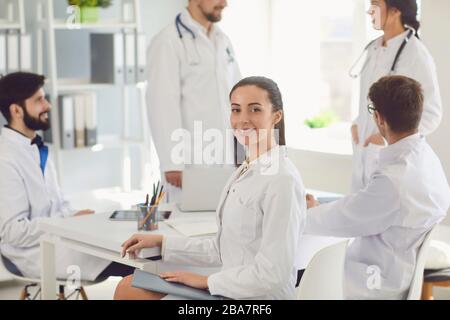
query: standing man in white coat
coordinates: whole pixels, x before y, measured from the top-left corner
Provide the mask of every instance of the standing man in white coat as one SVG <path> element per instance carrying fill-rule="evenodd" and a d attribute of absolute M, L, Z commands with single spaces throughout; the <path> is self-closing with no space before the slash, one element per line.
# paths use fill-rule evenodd
<path fill-rule="evenodd" d="M 43 233 L 39 228 L 39 223 L 42 219 L 79 217 L 85 215 L 93 214 L 92 210 L 74 211 L 64 199 L 58 184 L 54 166 L 49 154 L 49 150 L 36 131 L 50 129 L 49 112 L 51 108 L 43 89 L 45 78 L 35 74 L 18 72 L 10 74 L 0 79 L 0 109 L 8 124 L 1 130 L 0 144 L 0 254 L 11 273 L 32 278 L 40 278 L 40 237 Z M 81 280 L 94 280 L 110 276 L 125 276 L 133 272 L 133 268 L 125 267 L 87 255 L 57 247 L 56 256 L 56 270 L 58 278 L 65 279 L 73 272 L 68 273 L 68 266 L 76 266 L 80 268 Z"/>
<path fill-rule="evenodd" d="M 336 202 L 321 205 L 308 210 L 305 233 L 341 237 L 355 237 L 348 249 L 345 266 L 345 296 L 351 299 L 406 299 L 412 279 L 418 252 L 427 233 L 445 217 L 450 204 L 450 191 L 444 171 L 438 158 L 419 131 L 419 125 L 423 108 L 423 94 L 420 84 L 413 79 L 401 76 L 383 77 L 371 87 L 369 95 L 370 101 L 368 111 L 373 114 L 374 120 L 381 134 L 388 142 L 388 147 L 381 150 L 379 166 L 372 175 L 365 188 Z M 308 196 L 308 208 L 318 204 L 312 197 Z"/>
<path fill-rule="evenodd" d="M 190 0 L 187 8 L 173 19 L 172 23 L 155 36 L 148 51 L 148 79 L 147 102 L 149 110 L 149 123 L 153 139 L 160 162 L 160 169 L 166 182 L 175 188 L 169 189 L 172 200 L 177 188 L 181 188 L 182 180 L 182 172 L 186 165 L 173 158 L 172 152 L 179 143 L 172 135 L 183 129 L 199 142 L 199 137 L 194 137 L 194 125 L 201 124 L 203 132 L 209 129 L 218 129 L 225 136 L 225 130 L 229 128 L 228 120 L 229 116 L 228 95 L 232 87 L 241 77 L 239 69 L 230 40 L 214 23 L 221 21 L 223 9 L 227 6 L 227 0 Z M 185 147 L 193 149 L 192 145 Z"/>
<path fill-rule="evenodd" d="M 360 92 L 359 113 L 352 127 L 353 146 L 354 150 L 352 180 L 352 191 L 355 192 L 366 186 L 372 173 L 377 166 L 378 159 L 380 150 L 385 146 L 385 141 L 378 130 L 372 117 L 367 110 L 367 96 L 371 85 L 383 76 L 396 74 L 406 76 L 417 80 L 422 86 L 424 94 L 424 107 L 422 119 L 419 125 L 419 132 L 426 136 L 430 134 L 437 129 L 441 121 L 442 113 L 442 104 L 436 70 L 432 56 L 419 38 L 417 33 L 420 27 L 420 23 L 417 19 L 418 9 L 416 0 L 372 0 L 369 12 L 375 29 L 383 31 L 384 35 L 375 40 L 366 47 L 367 56 L 363 67 L 359 74 L 353 69 L 351 75 L 355 77 L 360 76 Z"/>

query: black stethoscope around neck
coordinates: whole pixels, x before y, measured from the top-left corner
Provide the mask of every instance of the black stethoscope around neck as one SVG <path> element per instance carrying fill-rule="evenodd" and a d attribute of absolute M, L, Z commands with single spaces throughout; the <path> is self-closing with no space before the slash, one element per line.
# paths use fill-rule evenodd
<path fill-rule="evenodd" d="M 403 41 L 397 52 L 389 73 L 389 75 L 391 75 L 395 73 L 396 67 L 399 59 L 406 45 L 414 34 L 415 34 L 415 30 L 411 28 L 408 27 L 409 31 L 407 35 Z M 356 67 L 360 62 L 365 53 L 366 53 L 373 43 L 377 41 L 379 38 L 372 41 L 366 46 L 361 54 L 353 65 L 349 71 L 349 74 L 351 78 L 355 79 L 359 77 L 362 73 L 367 65 L 367 60 L 364 64 L 359 72 L 355 73 L 354 71 Z"/>
<path fill-rule="evenodd" d="M 200 55 L 197 48 L 196 43 L 197 37 L 193 30 L 186 25 L 181 19 L 181 13 L 176 16 L 175 20 L 175 24 L 178 35 L 183 44 L 187 56 L 187 60 L 190 65 L 196 65 L 200 64 Z M 235 61 L 231 48 L 227 46 L 225 50 L 228 57 L 228 62 L 231 63 Z M 182 28 L 192 36 L 192 41 L 185 41 L 183 35 Z M 196 48 L 192 48 L 192 46 L 195 47 Z"/>
<path fill-rule="evenodd" d="M 183 34 L 181 30 L 181 28 L 185 29 L 187 32 L 191 34 L 193 40 L 197 39 L 196 38 L 196 36 L 194 32 L 187 26 L 182 22 L 181 17 L 181 13 L 176 16 L 175 21 L 176 28 L 180 39 L 183 39 Z"/>

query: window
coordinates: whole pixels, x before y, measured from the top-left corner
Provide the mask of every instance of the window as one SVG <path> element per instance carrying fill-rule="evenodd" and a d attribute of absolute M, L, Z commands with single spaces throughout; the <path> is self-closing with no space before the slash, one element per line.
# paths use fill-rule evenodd
<path fill-rule="evenodd" d="M 290 147 L 311 150 L 342 154 L 351 154 L 350 126 L 358 111 L 359 80 L 352 80 L 348 74 L 350 68 L 368 42 L 382 34 L 373 29 L 366 13 L 370 5 L 369 0 L 318 0 L 314 1 L 296 0 L 229 0 L 229 6 L 225 12 L 222 27 L 232 40 L 244 76 L 257 75 L 265 75 L 274 79 L 279 85 L 284 97 L 287 142 Z M 316 126 L 325 128 L 311 128 Z"/>

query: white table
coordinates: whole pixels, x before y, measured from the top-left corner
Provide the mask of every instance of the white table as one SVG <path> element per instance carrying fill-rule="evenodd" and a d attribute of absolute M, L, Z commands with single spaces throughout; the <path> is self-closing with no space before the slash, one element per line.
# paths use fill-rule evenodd
<path fill-rule="evenodd" d="M 56 295 L 55 245 L 58 244 L 77 251 L 111 261 L 127 265 L 156 274 L 172 269 L 185 270 L 189 270 L 192 268 L 181 266 L 183 267 L 165 264 L 160 261 L 153 261 L 140 258 L 132 260 L 127 257 L 120 258 L 121 244 L 131 236 L 137 232 L 137 222 L 119 221 L 111 221 L 108 219 L 111 213 L 104 213 L 87 216 L 64 219 L 47 219 L 40 223 L 40 229 L 45 232 L 41 239 L 41 279 L 42 299 L 53 299 Z M 179 233 L 164 223 L 159 223 L 159 230 L 150 232 L 155 234 L 176 235 L 180 236 Z M 213 272 L 217 268 L 195 268 L 195 271 L 206 274 Z M 148 251 L 143 250 L 141 256 L 149 256 Z M 196 214 L 197 213 L 183 213 L 183 217 Z M 209 213 L 199 213 L 202 215 L 208 214 L 215 215 L 214 211 Z M 174 210 L 173 216 L 178 216 Z M 154 252 L 156 249 L 149 249 Z"/>
<path fill-rule="evenodd" d="M 137 232 L 137 222 L 109 221 L 110 211 L 109 213 L 66 219 L 48 219 L 40 224 L 40 228 L 44 231 L 41 241 L 41 279 L 42 299 L 53 299 L 56 295 L 55 245 L 59 244 L 71 249 L 107 260 L 127 265 L 157 274 L 163 271 L 174 270 L 182 270 L 198 272 L 207 275 L 217 271 L 217 268 L 201 268 L 166 264 L 161 261 L 153 261 L 141 258 L 134 260 L 120 257 L 121 244 L 131 236 Z M 338 238 L 311 236 L 303 236 L 301 249 L 299 254 L 300 266 L 304 268 L 316 252 L 327 246 L 343 240 Z M 172 211 L 172 218 L 185 217 L 199 213 L 179 213 L 172 204 L 160 205 L 160 211 Z M 176 231 L 162 222 L 160 228 L 153 233 L 169 235 L 181 235 Z M 328 197 L 336 194 L 308 190 L 308 192 L 318 196 Z M 199 214 L 201 215 L 216 215 L 213 212 Z M 149 256 L 144 250 L 140 255 Z"/>

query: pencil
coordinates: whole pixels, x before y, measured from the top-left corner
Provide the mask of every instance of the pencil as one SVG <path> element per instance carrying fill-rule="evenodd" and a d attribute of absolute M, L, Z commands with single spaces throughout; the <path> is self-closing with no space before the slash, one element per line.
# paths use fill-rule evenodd
<path fill-rule="evenodd" d="M 151 209 L 147 214 L 142 223 L 141 226 L 142 227 L 146 224 L 148 219 L 155 213 L 156 209 L 156 208 L 159 204 L 162 199 L 165 195 L 165 194 L 163 191 L 155 203 L 151 208 Z"/>

